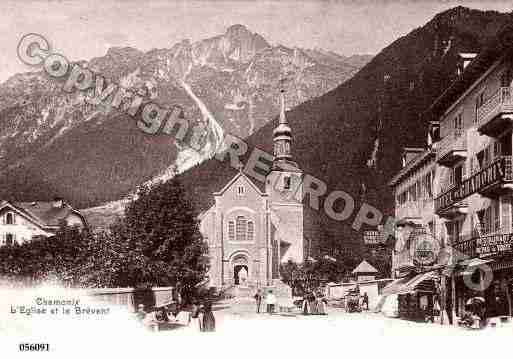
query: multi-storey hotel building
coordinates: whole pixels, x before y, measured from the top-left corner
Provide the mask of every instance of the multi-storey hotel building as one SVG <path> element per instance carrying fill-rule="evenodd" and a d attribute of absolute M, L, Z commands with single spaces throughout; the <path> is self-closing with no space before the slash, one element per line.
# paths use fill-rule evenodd
<path fill-rule="evenodd" d="M 408 208 L 416 208 L 416 223 L 426 228 L 442 247 L 449 248 L 450 257 L 438 265 L 458 263 L 459 270 L 446 271 L 441 280 L 448 279 L 445 293 L 448 297 L 447 304 L 457 316 L 461 312 L 469 297 L 480 296 L 486 300 L 486 316 L 511 315 L 511 304 L 513 273 L 513 209 L 512 127 L 513 123 L 513 42 L 500 35 L 497 40 L 478 55 L 463 54 L 462 58 L 466 63 L 458 78 L 436 100 L 424 115 L 431 123 L 431 129 L 439 127 L 439 135 L 432 136 L 434 141 L 428 149 L 418 153 L 391 181 L 396 198 L 396 217 L 400 220 L 409 220 Z M 421 173 L 431 173 L 432 201 L 424 205 L 426 199 L 415 190 L 420 182 L 422 188 Z M 400 270 L 404 265 L 396 261 L 394 269 Z"/>

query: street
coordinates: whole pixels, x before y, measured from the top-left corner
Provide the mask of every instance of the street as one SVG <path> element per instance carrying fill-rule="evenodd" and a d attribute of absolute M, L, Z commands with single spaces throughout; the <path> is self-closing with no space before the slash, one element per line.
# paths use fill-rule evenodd
<path fill-rule="evenodd" d="M 487 356 L 496 351 L 504 353 L 504 349 L 509 345 L 513 334 L 513 325 L 474 331 L 434 324 L 409 322 L 368 312 L 360 313 L 346 313 L 341 309 L 328 307 L 328 316 L 303 316 L 299 312 L 270 315 L 266 313 L 256 314 L 254 301 L 250 299 L 221 301 L 214 306 L 217 329 L 215 333 L 200 333 L 190 328 L 179 330 L 153 333 L 138 327 L 126 312 L 114 311 L 108 316 L 101 318 L 80 317 L 58 318 L 35 316 L 7 322 L 5 316 L 0 317 L 0 334 L 2 351 L 8 353 L 8 358 L 15 358 L 27 355 L 18 351 L 19 343 L 50 343 L 50 353 L 38 353 L 44 357 L 67 358 L 72 354 L 74 358 L 91 358 L 101 354 L 102 358 L 126 356 L 144 358 L 177 357 L 188 358 L 204 357 L 239 358 L 283 357 L 288 358 L 340 357 L 352 356 L 365 358 L 382 356 L 429 358 L 436 356 L 468 357 Z"/>

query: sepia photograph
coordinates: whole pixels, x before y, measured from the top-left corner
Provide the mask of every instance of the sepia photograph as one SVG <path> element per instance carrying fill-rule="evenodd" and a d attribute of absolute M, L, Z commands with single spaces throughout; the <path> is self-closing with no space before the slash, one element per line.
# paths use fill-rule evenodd
<path fill-rule="evenodd" d="M 509 355 L 513 328 L 513 2 L 495 0 L 469 1 L 435 0 L 0 0 L 0 155 L 0 358 L 108 358 L 112 357 L 255 358 L 376 358 L 478 358 Z"/>

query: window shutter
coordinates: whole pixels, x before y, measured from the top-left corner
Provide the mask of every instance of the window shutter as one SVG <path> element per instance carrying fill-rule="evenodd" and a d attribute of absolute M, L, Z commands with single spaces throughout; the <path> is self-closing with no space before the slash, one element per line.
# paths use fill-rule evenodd
<path fill-rule="evenodd" d="M 501 227 L 502 233 L 509 233 L 511 228 L 511 221 L 510 223 L 511 217 L 511 198 L 512 197 L 509 196 L 501 198 Z"/>

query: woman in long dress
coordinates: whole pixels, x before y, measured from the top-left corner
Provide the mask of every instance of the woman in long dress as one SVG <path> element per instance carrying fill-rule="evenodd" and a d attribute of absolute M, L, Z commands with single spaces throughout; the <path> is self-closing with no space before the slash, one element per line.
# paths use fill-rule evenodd
<path fill-rule="evenodd" d="M 308 296 L 308 301 L 310 312 L 310 314 L 314 314 L 314 315 L 318 313 L 317 308 L 316 298 L 314 293 L 312 291 Z"/>
<path fill-rule="evenodd" d="M 206 302 L 203 306 L 203 309 L 201 319 L 201 324 L 200 322 L 202 332 L 214 332 L 215 330 L 215 319 L 214 315 L 212 311 L 212 305 L 210 302 Z"/>
<path fill-rule="evenodd" d="M 317 297 L 317 314 L 321 315 L 325 315 L 327 314 L 326 309 L 326 298 L 320 292 Z"/>

